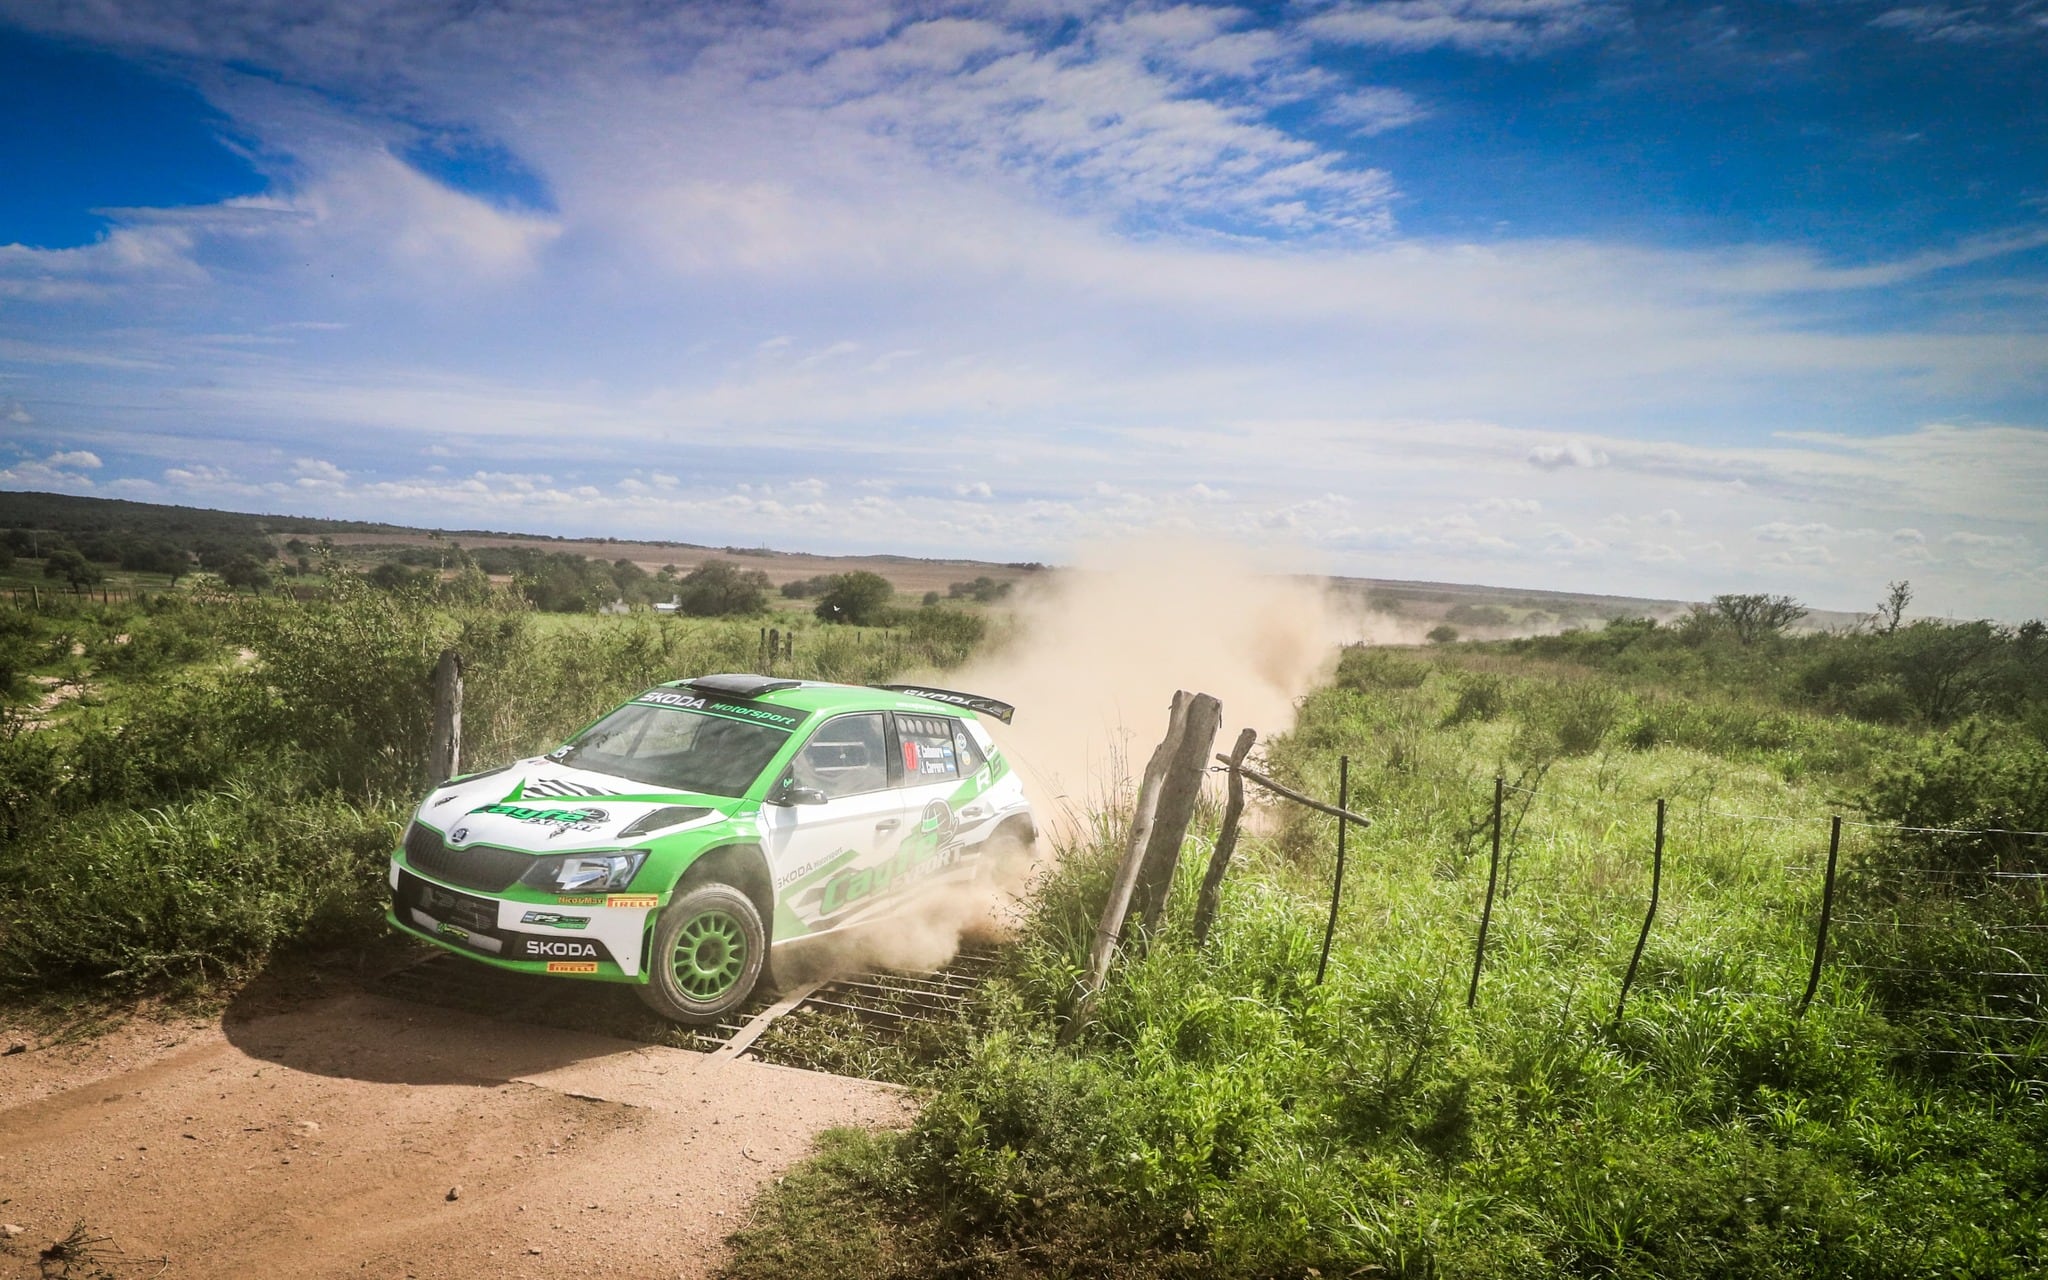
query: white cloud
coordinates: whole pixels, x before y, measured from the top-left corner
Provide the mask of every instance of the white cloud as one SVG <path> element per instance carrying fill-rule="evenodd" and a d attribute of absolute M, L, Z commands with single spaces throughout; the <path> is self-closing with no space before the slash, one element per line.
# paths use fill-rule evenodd
<path fill-rule="evenodd" d="M 1609 459 L 1605 452 L 1589 446 L 1579 439 L 1573 439 L 1561 444 L 1546 444 L 1532 447 L 1526 455 L 1528 462 L 1542 470 L 1556 470 L 1569 467 L 1590 468 L 1607 466 Z"/>
<path fill-rule="evenodd" d="M 346 482 L 349 474 L 328 460 L 301 458 L 292 463 L 292 472 L 296 478 L 296 484 L 302 488 L 331 488 Z"/>
<path fill-rule="evenodd" d="M 1604 0 L 1375 0 L 1365 3 L 1343 3 L 1307 21 L 1306 29 L 1320 40 L 1410 52 L 1448 46 L 1476 54 L 1517 55 L 1581 39 L 1612 24 L 1617 8 Z"/>
<path fill-rule="evenodd" d="M 102 467 L 102 461 L 97 455 L 89 451 L 80 450 L 55 453 L 46 459 L 48 466 L 59 468 L 97 470 Z"/>

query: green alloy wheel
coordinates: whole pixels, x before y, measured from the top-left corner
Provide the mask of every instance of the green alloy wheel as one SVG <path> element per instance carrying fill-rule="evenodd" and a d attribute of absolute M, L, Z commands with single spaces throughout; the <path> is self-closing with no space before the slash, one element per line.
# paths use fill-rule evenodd
<path fill-rule="evenodd" d="M 661 1015 L 684 1022 L 709 1023 L 747 1000 L 760 978 L 767 947 L 765 928 L 755 904 L 741 890 L 723 883 L 706 883 L 679 895 L 661 914 L 653 942 L 650 982 L 639 990 L 643 1000 Z"/>

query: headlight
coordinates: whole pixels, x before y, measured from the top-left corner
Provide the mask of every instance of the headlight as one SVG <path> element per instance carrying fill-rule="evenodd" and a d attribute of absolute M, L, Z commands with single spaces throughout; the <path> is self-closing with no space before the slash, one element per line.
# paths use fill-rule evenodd
<path fill-rule="evenodd" d="M 544 860 L 536 864 L 523 879 L 530 885 L 559 892 L 594 892 L 622 889 L 630 883 L 647 856 L 645 851 L 575 854 Z"/>

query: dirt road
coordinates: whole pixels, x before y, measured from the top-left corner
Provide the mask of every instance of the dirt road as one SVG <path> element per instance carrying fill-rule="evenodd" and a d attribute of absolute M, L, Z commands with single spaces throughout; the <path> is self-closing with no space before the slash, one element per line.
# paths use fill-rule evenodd
<path fill-rule="evenodd" d="M 175 1024 L 135 1023 L 94 1043 L 0 1056 L 0 1278 L 65 1273 L 37 1256 L 82 1222 L 88 1238 L 105 1237 L 68 1275 L 117 1277 L 706 1276 L 718 1265 L 720 1244 L 756 1191 L 801 1157 L 820 1128 L 906 1123 L 911 1103 L 896 1087 L 558 1030 L 515 1025 L 355 992 L 244 1020 Z"/>

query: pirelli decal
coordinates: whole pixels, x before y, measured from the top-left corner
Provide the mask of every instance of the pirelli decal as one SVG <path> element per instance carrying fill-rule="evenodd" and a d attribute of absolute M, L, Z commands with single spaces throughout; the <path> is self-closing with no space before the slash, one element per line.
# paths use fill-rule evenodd
<path fill-rule="evenodd" d="M 629 893 L 604 895 L 558 895 L 552 900 L 556 906 L 631 908 L 646 909 L 657 907 L 660 900 L 658 894 Z"/>
<path fill-rule="evenodd" d="M 568 974 L 595 974 L 598 970 L 598 961 L 549 961 L 546 966 L 546 972 Z"/>

